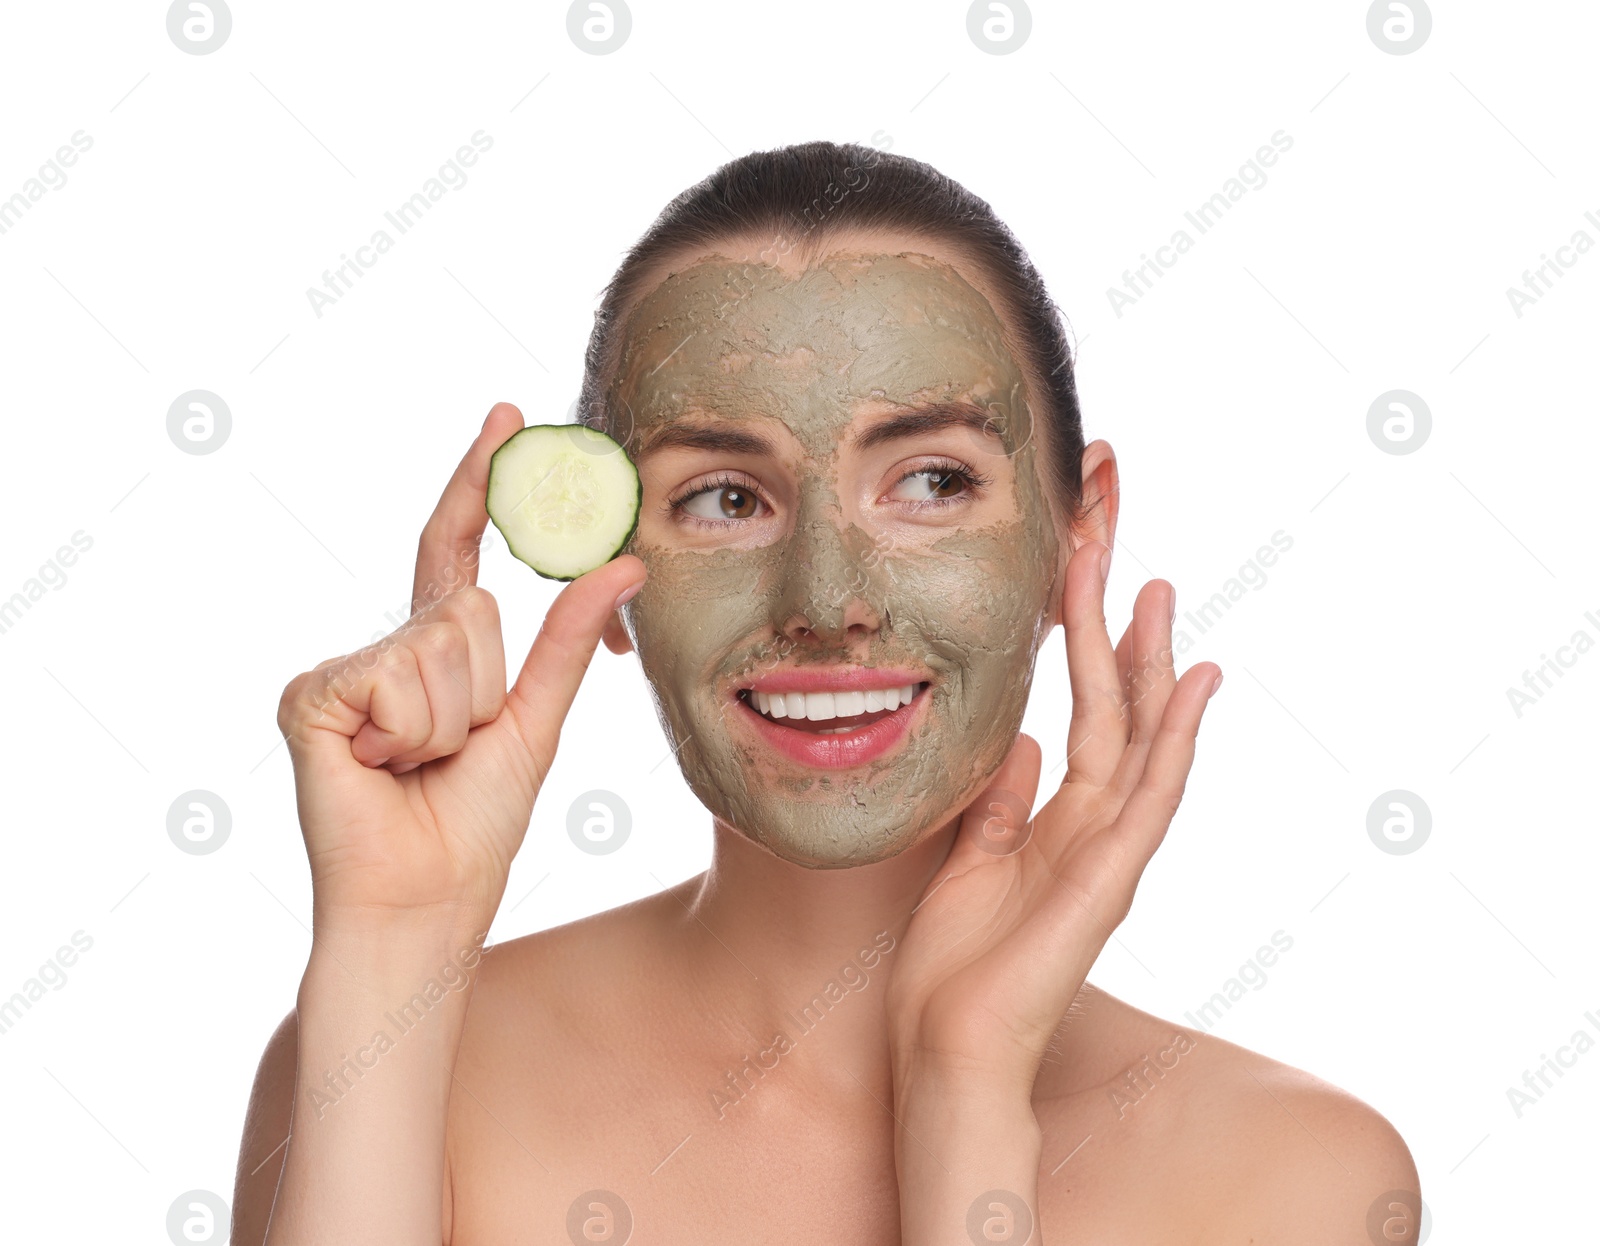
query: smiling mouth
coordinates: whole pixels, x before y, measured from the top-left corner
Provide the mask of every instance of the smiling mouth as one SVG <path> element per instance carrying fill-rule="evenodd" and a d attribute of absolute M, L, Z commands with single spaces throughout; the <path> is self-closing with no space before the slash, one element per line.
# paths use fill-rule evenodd
<path fill-rule="evenodd" d="M 738 690 L 737 697 L 768 723 L 815 735 L 847 735 L 861 731 L 911 704 L 931 686 L 928 680 L 900 687 L 852 693 L 810 693 L 766 694 L 747 688 Z"/>

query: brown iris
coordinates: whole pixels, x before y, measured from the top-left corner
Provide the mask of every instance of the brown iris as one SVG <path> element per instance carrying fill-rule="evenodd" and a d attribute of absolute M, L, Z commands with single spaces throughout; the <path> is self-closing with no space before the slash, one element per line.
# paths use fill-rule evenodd
<path fill-rule="evenodd" d="M 754 495 L 748 491 L 734 486 L 726 486 L 719 491 L 720 497 L 719 508 L 727 518 L 750 518 L 755 504 Z M 730 505 L 729 497 L 737 500 Z"/>

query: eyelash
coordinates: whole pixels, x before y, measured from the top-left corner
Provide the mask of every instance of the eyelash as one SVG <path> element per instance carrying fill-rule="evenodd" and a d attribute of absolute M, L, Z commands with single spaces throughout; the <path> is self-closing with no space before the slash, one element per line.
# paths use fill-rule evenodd
<path fill-rule="evenodd" d="M 993 479 L 954 461 L 938 461 L 912 470 L 896 481 L 896 486 L 916 476 L 953 477 L 963 482 L 967 489 L 961 494 L 945 498 L 930 498 L 906 504 L 916 510 L 941 509 L 968 499 L 974 495 L 980 495 Z M 737 489 L 748 493 L 755 492 L 748 484 L 725 471 L 712 480 L 681 493 L 667 501 L 668 511 L 702 528 L 721 529 L 749 521 L 741 519 L 711 520 L 685 512 L 686 503 L 701 494 L 726 489 Z"/>

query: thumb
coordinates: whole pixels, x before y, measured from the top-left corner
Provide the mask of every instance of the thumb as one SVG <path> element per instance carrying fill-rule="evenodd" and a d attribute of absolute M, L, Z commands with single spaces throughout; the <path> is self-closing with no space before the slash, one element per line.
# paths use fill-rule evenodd
<path fill-rule="evenodd" d="M 1020 731 L 1011 749 L 980 795 L 963 812 L 961 830 L 951 855 L 966 858 L 965 864 L 979 864 L 984 857 L 1007 856 L 1021 849 L 1033 835 L 1033 825 L 1030 816 L 1041 773 L 1042 751 L 1036 740 Z"/>
<path fill-rule="evenodd" d="M 541 782 L 553 759 L 562 724 L 569 711 L 611 613 L 618 608 L 620 600 L 643 587 L 645 564 L 636 555 L 624 554 L 574 580 L 563 589 L 550 606 L 508 696 L 506 708 L 540 768 L 536 779 Z"/>

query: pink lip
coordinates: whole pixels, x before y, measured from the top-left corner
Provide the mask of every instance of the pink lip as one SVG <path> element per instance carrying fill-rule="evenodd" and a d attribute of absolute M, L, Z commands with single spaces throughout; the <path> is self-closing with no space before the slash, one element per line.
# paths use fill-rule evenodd
<path fill-rule="evenodd" d="M 862 766 L 888 753 L 905 738 L 914 719 L 922 713 L 931 685 L 927 688 L 919 687 L 912 700 L 868 726 L 847 733 L 819 734 L 783 725 L 781 721 L 768 719 L 742 698 L 736 698 L 737 712 L 752 721 L 754 728 L 775 750 L 796 763 L 810 767 L 839 770 Z M 811 690 L 821 690 L 814 681 L 802 685 Z M 907 683 L 921 684 L 922 680 L 906 679 Z"/>
<path fill-rule="evenodd" d="M 907 669 L 832 666 L 814 666 L 783 670 L 764 675 L 747 686 L 761 692 L 781 694 L 796 691 L 838 692 L 880 690 L 932 681 L 928 674 Z"/>

